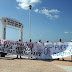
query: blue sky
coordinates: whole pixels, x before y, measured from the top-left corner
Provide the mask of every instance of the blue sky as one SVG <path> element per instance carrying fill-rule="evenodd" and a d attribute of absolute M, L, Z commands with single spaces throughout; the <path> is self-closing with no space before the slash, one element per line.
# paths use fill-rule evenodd
<path fill-rule="evenodd" d="M 33 42 L 38 41 L 39 39 L 43 40 L 41 41 L 44 42 L 48 40 L 51 42 L 55 42 L 59 41 L 59 38 L 61 38 L 63 42 L 67 42 L 71 40 L 72 40 L 72 0 L 0 0 L 0 17 L 8 17 L 13 18 L 18 20 L 22 23 L 24 24 L 23 35 L 23 41 L 29 41 L 29 11 L 28 6 L 30 3 L 33 7 L 31 11 L 31 38 Z M 19 31 L 14 29 L 12 29 L 7 27 L 6 35 L 6 39 L 8 40 L 12 40 L 16 41 L 19 40 Z M 2 29 L 1 25 L 2 27 L 1 21 L 0 23 L 0 40 L 1 38 L 1 27 Z"/>

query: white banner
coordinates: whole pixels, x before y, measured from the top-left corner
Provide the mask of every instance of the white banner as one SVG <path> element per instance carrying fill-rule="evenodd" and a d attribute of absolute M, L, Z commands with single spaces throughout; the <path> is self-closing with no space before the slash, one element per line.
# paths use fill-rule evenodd
<path fill-rule="evenodd" d="M 29 42 L 22 42 L 24 43 L 20 42 L 16 41 L 18 42 L 6 41 L 1 40 L 0 43 L 0 51 L 2 51 L 2 52 L 14 55 L 19 55 L 24 56 L 37 58 L 44 59 L 54 59 L 58 58 L 65 57 L 72 55 L 72 42 L 67 42 L 61 43 L 63 42 L 51 43 L 44 43 L 46 44 L 41 43 L 37 42 L 39 43 Z"/>

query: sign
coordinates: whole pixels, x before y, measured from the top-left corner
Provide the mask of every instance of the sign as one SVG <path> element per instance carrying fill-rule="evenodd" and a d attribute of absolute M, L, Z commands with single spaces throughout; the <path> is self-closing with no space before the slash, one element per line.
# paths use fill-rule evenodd
<path fill-rule="evenodd" d="M 11 26 L 18 28 L 23 28 L 23 24 L 16 20 L 17 19 L 7 18 L 2 18 L 4 23 L 6 23 L 6 25 Z"/>
<path fill-rule="evenodd" d="M 52 43 L 47 43 L 43 45 L 42 43 L 36 43 L 32 42 L 32 43 L 28 42 L 24 42 L 23 43 L 21 42 L 20 42 L 16 41 L 18 42 L 9 41 L 5 41 L 1 40 L 0 51 L 2 51 L 2 52 L 14 55 L 19 55 L 29 57 L 31 57 L 43 59 L 54 59 L 58 58 L 65 57 L 72 55 L 72 42 L 68 42 L 60 43 L 62 42 Z M 30 46 L 30 43 L 32 45 L 33 44 L 33 47 Z"/>

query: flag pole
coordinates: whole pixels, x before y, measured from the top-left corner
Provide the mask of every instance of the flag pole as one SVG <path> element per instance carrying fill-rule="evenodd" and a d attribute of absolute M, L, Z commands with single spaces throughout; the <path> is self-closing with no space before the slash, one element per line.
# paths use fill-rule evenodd
<path fill-rule="evenodd" d="M 32 7 L 33 6 L 29 5 L 29 11 L 30 9 L 29 14 L 29 39 L 30 41 L 30 37 L 31 27 L 31 11 Z"/>

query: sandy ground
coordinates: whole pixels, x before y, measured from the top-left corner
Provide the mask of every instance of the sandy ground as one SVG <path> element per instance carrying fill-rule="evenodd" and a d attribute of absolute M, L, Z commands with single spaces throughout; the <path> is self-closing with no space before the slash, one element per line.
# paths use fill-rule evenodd
<path fill-rule="evenodd" d="M 60 59 L 60 60 L 36 60 L 36 59 L 28 59 L 28 58 L 24 58 L 23 56 L 22 59 L 15 59 L 16 58 L 16 56 L 11 56 L 11 55 L 9 56 L 8 54 L 6 57 L 3 58 L 3 57 L 0 57 L 0 72 L 68 72 L 69 71 L 69 72 L 72 72 L 72 62 L 70 62 L 70 58 L 69 57 L 68 58 L 65 58 L 65 61 L 63 61 Z M 67 66 L 69 66 L 67 67 Z M 68 67 L 69 67 L 69 68 Z M 68 69 L 67 68 L 68 68 Z M 69 69 L 69 70 L 68 69 Z"/>

